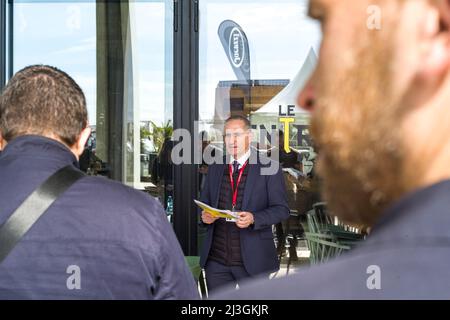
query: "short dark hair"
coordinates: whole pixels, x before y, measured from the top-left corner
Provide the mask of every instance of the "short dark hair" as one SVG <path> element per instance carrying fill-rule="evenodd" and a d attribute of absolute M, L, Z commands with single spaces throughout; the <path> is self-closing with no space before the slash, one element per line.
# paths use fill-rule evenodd
<path fill-rule="evenodd" d="M 76 82 L 64 72 L 54 67 L 43 65 L 35 65 L 26 67 L 15 74 L 4 89 L 0 98 L 0 132 L 5 140 L 9 141 L 19 136 L 31 134 L 40 135 L 54 135 L 69 146 L 74 146 L 82 130 L 86 128 L 88 119 L 85 96 Z"/>
<path fill-rule="evenodd" d="M 249 120 L 245 117 L 241 115 L 231 115 L 225 122 L 225 126 L 228 122 L 232 121 L 239 120 L 243 122 L 244 122 L 245 127 L 247 130 L 251 129 L 251 124 Z"/>

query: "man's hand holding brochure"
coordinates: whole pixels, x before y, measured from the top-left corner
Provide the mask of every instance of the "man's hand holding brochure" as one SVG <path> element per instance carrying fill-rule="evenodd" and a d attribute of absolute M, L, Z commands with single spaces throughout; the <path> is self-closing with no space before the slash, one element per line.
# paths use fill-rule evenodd
<path fill-rule="evenodd" d="M 223 210 L 215 208 L 212 207 L 200 201 L 194 199 L 194 202 L 204 211 L 210 214 L 211 216 L 219 218 L 223 218 L 236 220 L 239 216 L 238 212 L 233 212 L 229 210 Z"/>

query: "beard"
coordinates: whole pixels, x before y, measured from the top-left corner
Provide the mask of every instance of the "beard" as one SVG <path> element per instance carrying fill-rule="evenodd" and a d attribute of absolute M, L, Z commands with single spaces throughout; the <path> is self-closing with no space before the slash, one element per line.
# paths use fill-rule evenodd
<path fill-rule="evenodd" d="M 398 128 L 402 112 L 400 95 L 395 96 L 392 90 L 391 69 L 390 62 L 393 56 L 393 39 L 383 39 L 376 34 L 368 43 L 357 51 L 348 66 L 340 67 L 339 72 L 326 73 L 328 70 L 318 70 L 317 106 L 311 120 L 311 133 L 319 154 L 317 166 L 317 171 L 322 180 L 322 194 L 332 215 L 336 216 L 346 223 L 363 228 L 373 226 L 387 207 L 405 193 L 408 184 L 404 178 L 405 151 L 402 145 Z"/>

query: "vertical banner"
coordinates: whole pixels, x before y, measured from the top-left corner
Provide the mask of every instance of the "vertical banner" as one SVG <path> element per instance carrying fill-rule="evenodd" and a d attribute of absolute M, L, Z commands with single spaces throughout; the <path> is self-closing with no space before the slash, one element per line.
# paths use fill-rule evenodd
<path fill-rule="evenodd" d="M 246 35 L 240 26 L 235 22 L 231 20 L 225 20 L 219 25 L 218 32 L 219 37 L 234 73 L 236 74 L 238 80 L 244 80 L 248 83 L 251 78 L 250 69 L 250 55 L 248 41 Z"/>

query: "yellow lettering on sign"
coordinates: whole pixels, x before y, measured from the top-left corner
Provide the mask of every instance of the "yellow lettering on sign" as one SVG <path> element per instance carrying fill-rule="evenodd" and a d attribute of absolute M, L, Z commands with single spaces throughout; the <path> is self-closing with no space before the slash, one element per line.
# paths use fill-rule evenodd
<path fill-rule="evenodd" d="M 294 122 L 295 120 L 295 118 L 281 118 L 279 119 L 281 123 L 284 123 L 284 148 L 287 153 L 289 153 L 291 152 L 289 144 L 289 138 L 290 126 L 289 124 Z"/>

